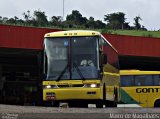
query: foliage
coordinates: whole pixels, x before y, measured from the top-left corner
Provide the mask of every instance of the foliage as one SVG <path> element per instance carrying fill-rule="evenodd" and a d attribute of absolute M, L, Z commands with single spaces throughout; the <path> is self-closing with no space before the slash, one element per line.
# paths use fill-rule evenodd
<path fill-rule="evenodd" d="M 103 33 L 114 34 L 123 35 L 136 36 L 151 37 L 155 37 L 160 38 L 160 31 L 152 31 L 138 30 L 102 30 Z"/>
<path fill-rule="evenodd" d="M 75 10 L 74 11 L 73 9 L 72 14 L 67 15 L 66 20 L 66 21 L 70 21 L 71 23 L 75 25 L 76 28 L 77 26 L 86 24 L 87 19 L 84 17 L 82 17 L 81 13 L 79 11 Z"/>
<path fill-rule="evenodd" d="M 144 26 L 140 24 L 140 20 L 142 20 L 140 16 L 136 16 L 134 19 L 134 26 L 130 26 L 129 23 L 130 22 L 126 22 L 125 13 L 121 12 L 113 13 L 105 15 L 104 16 L 104 21 L 108 22 L 106 23 L 104 23 L 100 20 L 95 20 L 94 17 L 90 16 L 88 19 L 81 14 L 78 10 L 73 10 L 70 15 L 69 13 L 66 17 L 66 20 L 64 20 L 63 21 L 62 16 L 53 16 L 48 20 L 46 15 L 44 11 L 39 10 L 35 10 L 32 15 L 29 10 L 26 12 L 22 13 L 23 17 L 23 19 L 20 19 L 16 16 L 12 17 L 14 18 L 9 18 L 0 16 L 0 24 L 6 24 L 17 25 L 26 26 L 45 27 L 51 27 L 67 29 L 92 29 L 100 31 L 103 33 L 115 34 L 130 35 L 139 36 L 156 37 L 160 37 L 160 33 L 159 31 L 155 32 L 149 32 Z"/>
<path fill-rule="evenodd" d="M 48 24 L 47 15 L 46 17 L 45 12 L 41 12 L 40 10 L 35 10 L 33 16 L 34 14 L 34 16 L 33 20 L 37 22 L 35 23 L 39 26 L 47 26 Z"/>
<path fill-rule="evenodd" d="M 124 29 L 124 26 L 128 28 L 129 27 L 128 23 L 125 22 L 126 18 L 125 19 L 125 14 L 122 12 L 116 12 L 118 13 L 113 13 L 105 15 L 104 14 L 105 18 L 104 16 L 104 21 L 107 21 L 108 24 L 107 25 L 108 28 L 111 29 L 116 29 L 114 30 L 119 29 Z"/>
<path fill-rule="evenodd" d="M 52 16 L 51 19 L 50 24 L 53 26 L 61 27 L 62 25 L 62 19 L 64 19 L 60 16 Z"/>
<path fill-rule="evenodd" d="M 136 31 L 137 30 L 141 29 L 141 23 L 140 25 L 139 21 L 142 20 L 140 16 L 136 16 L 134 19 L 135 23 L 134 23 Z"/>

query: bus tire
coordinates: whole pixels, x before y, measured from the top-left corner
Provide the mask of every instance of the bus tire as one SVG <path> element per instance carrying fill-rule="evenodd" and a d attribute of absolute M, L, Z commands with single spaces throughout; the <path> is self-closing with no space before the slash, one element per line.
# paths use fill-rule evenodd
<path fill-rule="evenodd" d="M 103 101 L 98 101 L 96 104 L 96 108 L 103 108 Z"/>
<path fill-rule="evenodd" d="M 57 101 L 52 101 L 52 106 L 55 107 L 59 107 L 59 104 L 61 104 Z"/>
<path fill-rule="evenodd" d="M 154 106 L 155 107 L 159 107 L 160 109 L 160 99 L 159 99 L 155 101 Z"/>
<path fill-rule="evenodd" d="M 51 107 L 51 102 L 45 101 L 43 101 L 43 106 L 47 107 Z"/>
<path fill-rule="evenodd" d="M 72 100 L 68 102 L 68 106 L 70 107 L 81 108 L 88 108 L 88 102 L 84 100 L 85 101 L 79 100 Z"/>
<path fill-rule="evenodd" d="M 55 101 L 44 101 L 43 104 L 43 106 L 48 107 L 59 107 L 59 102 Z"/>

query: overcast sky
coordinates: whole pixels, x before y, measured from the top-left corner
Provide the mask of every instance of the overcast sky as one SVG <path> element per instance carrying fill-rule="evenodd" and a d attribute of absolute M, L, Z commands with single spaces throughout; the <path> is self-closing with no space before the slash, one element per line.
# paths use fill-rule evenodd
<path fill-rule="evenodd" d="M 72 10 L 78 10 L 83 16 L 88 18 L 92 16 L 97 20 L 104 20 L 104 15 L 116 12 L 123 12 L 127 15 L 125 17 L 127 18 L 126 22 L 130 22 L 130 25 L 133 25 L 134 20 L 132 19 L 136 18 L 134 17 L 139 15 L 142 19 L 140 23 L 150 30 L 156 30 L 160 29 L 160 0 L 64 0 L 64 15 L 71 14 Z M 10 18 L 16 16 L 19 18 L 23 18 L 22 14 L 23 12 L 27 12 L 27 10 L 30 10 L 32 15 L 34 11 L 40 9 L 40 10 L 45 12 L 46 16 L 48 16 L 48 20 L 49 19 L 53 16 L 63 16 L 63 0 L 0 0 L 0 16 Z"/>

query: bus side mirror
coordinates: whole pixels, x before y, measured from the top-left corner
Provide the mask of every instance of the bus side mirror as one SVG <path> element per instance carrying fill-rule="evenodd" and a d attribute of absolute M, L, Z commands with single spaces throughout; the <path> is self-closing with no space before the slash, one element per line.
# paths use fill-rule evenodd
<path fill-rule="evenodd" d="M 103 53 L 101 57 L 103 58 L 101 58 L 102 60 L 102 65 L 107 64 L 107 55 Z"/>

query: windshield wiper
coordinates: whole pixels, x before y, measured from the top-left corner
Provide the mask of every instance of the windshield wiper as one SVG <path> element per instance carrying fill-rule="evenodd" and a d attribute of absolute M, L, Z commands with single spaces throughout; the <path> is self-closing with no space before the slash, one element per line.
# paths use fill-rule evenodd
<path fill-rule="evenodd" d="M 82 73 L 75 62 L 73 64 L 81 78 L 81 79 L 85 80 L 85 79 Z"/>
<path fill-rule="evenodd" d="M 69 67 L 69 62 L 60 74 L 56 80 L 57 81 L 59 81 L 62 77 L 66 71 Z M 79 68 L 78 67 L 76 63 L 73 63 L 73 64 L 77 71 L 82 80 L 86 80 L 83 75 Z"/>
<path fill-rule="evenodd" d="M 66 71 L 69 66 L 69 63 L 68 63 L 59 76 L 56 80 L 57 81 L 59 81 Z"/>

